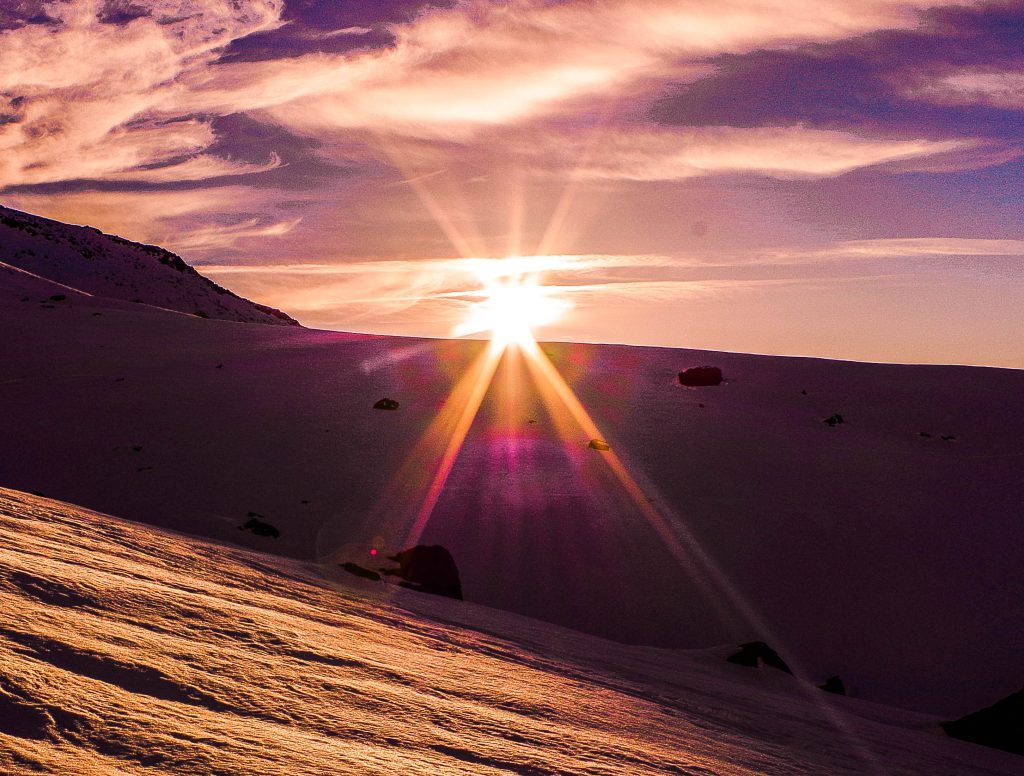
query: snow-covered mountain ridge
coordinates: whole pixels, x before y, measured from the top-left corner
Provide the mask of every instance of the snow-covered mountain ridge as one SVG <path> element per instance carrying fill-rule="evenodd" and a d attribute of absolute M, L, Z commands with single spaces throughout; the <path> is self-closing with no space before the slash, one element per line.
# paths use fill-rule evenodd
<path fill-rule="evenodd" d="M 271 324 L 299 325 L 285 313 L 244 299 L 204 277 L 178 256 L 160 247 L 135 243 L 117 236 L 105 234 L 92 227 L 65 224 L 0 206 L 0 261 L 90 294 L 128 302 L 145 304 L 207 318 Z"/>

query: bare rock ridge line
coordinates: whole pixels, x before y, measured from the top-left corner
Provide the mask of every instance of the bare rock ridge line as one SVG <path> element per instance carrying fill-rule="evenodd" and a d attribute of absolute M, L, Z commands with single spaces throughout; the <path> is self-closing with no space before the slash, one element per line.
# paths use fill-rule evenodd
<path fill-rule="evenodd" d="M 161 247 L 136 243 L 118 236 L 105 234 L 94 227 L 70 225 L 0 206 L 0 262 L 54 283 L 89 295 L 154 306 L 205 318 L 267 324 L 298 326 L 298 322 L 280 310 L 245 299 L 211 281 L 177 255 Z"/>

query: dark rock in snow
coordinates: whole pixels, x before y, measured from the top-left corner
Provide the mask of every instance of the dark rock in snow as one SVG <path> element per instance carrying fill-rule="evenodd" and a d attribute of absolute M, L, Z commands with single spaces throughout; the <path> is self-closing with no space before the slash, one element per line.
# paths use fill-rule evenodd
<path fill-rule="evenodd" d="M 390 560 L 397 562 L 400 567 L 391 569 L 381 569 L 381 573 L 390 576 L 396 576 L 404 580 L 400 585 L 411 589 L 462 600 L 463 597 L 458 569 L 449 551 L 440 545 L 418 545 L 390 557 Z"/>
<path fill-rule="evenodd" d="M 788 674 L 792 675 L 792 671 L 777 653 L 762 640 L 740 644 L 740 651 L 727 658 L 728 662 L 748 667 L 757 667 L 762 664 L 783 671 Z"/>
<path fill-rule="evenodd" d="M 942 441 L 955 441 L 956 437 L 953 435 L 942 435 L 941 438 Z"/>
<path fill-rule="evenodd" d="M 347 562 L 342 564 L 339 564 L 341 568 L 358 577 L 374 581 L 381 581 L 381 575 L 376 572 L 358 565 L 352 562 Z"/>
<path fill-rule="evenodd" d="M 820 685 L 818 685 L 819 689 L 832 693 L 845 696 L 847 694 L 845 685 L 842 681 L 839 676 L 835 675 L 828 678 Z"/>
<path fill-rule="evenodd" d="M 67 296 L 63 294 L 58 294 L 56 295 L 51 295 L 50 298 L 51 301 L 58 302 L 67 301 Z"/>
<path fill-rule="evenodd" d="M 270 524 L 259 519 L 262 516 L 252 512 L 248 512 L 249 520 L 238 528 L 241 530 L 248 530 L 255 535 L 260 536 L 265 536 L 273 538 L 279 538 L 280 532 L 277 528 Z"/>
<path fill-rule="evenodd" d="M 398 401 L 385 397 L 376 402 L 373 406 L 374 409 L 383 410 L 397 410 L 400 405 Z"/>
<path fill-rule="evenodd" d="M 720 368 L 715 366 L 701 366 L 689 368 L 679 373 L 678 377 L 680 384 L 690 387 L 698 387 L 717 386 L 721 384 L 723 380 L 722 372 Z"/>
<path fill-rule="evenodd" d="M 835 427 L 837 425 L 844 424 L 844 419 L 839 413 L 835 413 L 822 421 L 831 427 Z"/>
<path fill-rule="evenodd" d="M 929 438 L 933 435 L 927 432 L 923 431 L 918 435 L 924 438 Z"/>
<path fill-rule="evenodd" d="M 943 730 L 951 737 L 1018 754 L 1024 755 L 1024 687 L 1021 690 L 985 708 L 954 721 L 942 723 Z"/>
<path fill-rule="evenodd" d="M 607 451 L 611 449 L 609 444 L 603 440 L 597 439 L 591 439 L 588 445 L 589 448 L 594 449 L 600 451 Z"/>

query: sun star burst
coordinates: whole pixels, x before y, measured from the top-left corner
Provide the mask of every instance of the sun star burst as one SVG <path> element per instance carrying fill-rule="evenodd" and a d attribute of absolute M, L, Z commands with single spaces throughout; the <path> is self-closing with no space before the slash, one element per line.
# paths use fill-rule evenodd
<path fill-rule="evenodd" d="M 525 272 L 506 270 L 489 262 L 474 267 L 474 272 L 480 279 L 482 288 L 473 294 L 474 298 L 465 321 L 456 327 L 453 333 L 457 336 L 489 332 L 493 341 L 500 346 L 533 342 L 535 329 L 558 319 L 564 315 L 569 306 L 567 301 L 556 296 L 556 289 L 542 284 L 539 271 Z"/>

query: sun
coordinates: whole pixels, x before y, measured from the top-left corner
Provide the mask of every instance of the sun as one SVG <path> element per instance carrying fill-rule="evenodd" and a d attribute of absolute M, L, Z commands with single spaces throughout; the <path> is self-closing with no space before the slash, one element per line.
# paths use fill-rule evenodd
<path fill-rule="evenodd" d="M 506 271 L 490 262 L 474 268 L 475 274 L 480 277 L 482 288 L 474 293 L 468 316 L 454 331 L 457 336 L 490 331 L 492 341 L 501 346 L 530 343 L 534 340 L 533 332 L 536 327 L 550 323 L 562 317 L 569 305 L 564 299 L 555 298 L 556 289 L 541 284 L 539 272 L 530 272 Z"/>
<path fill-rule="evenodd" d="M 506 279 L 484 289 L 484 297 L 472 314 L 483 331 L 490 331 L 494 340 L 501 344 L 519 343 L 523 344 L 532 340 L 534 328 L 551 322 L 561 315 L 561 305 L 549 295 L 547 290 L 533 279 Z"/>

